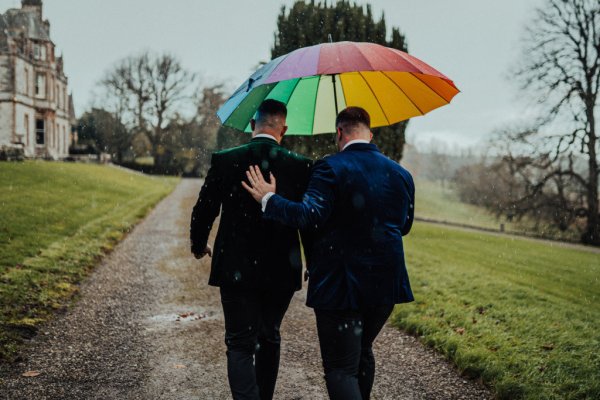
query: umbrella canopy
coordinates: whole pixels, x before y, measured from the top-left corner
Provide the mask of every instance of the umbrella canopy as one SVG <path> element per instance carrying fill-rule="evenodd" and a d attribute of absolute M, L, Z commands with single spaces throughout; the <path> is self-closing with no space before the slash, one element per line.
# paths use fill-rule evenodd
<path fill-rule="evenodd" d="M 404 52 L 372 43 L 338 42 L 317 45 L 298 49 L 286 55 L 281 56 L 264 65 L 242 84 L 219 110 L 217 114 L 224 125 L 249 132 L 249 122 L 264 99 L 274 99 L 286 103 L 288 110 L 287 124 L 288 128 L 287 135 L 308 135 L 335 132 L 335 119 L 338 112 L 349 106 L 359 106 L 368 111 L 371 117 L 371 127 L 390 125 L 412 117 L 421 115 L 449 103 L 459 91 L 451 80 L 424 62 Z"/>

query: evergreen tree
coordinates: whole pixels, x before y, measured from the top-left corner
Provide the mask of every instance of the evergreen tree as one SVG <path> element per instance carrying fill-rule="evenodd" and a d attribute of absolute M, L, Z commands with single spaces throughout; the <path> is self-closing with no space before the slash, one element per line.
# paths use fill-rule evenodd
<path fill-rule="evenodd" d="M 339 1 L 334 4 L 311 1 L 297 1 L 288 10 L 283 6 L 277 20 L 277 28 L 274 39 L 274 45 L 271 51 L 272 59 L 300 48 L 327 42 L 329 33 L 334 42 L 341 41 L 370 42 L 398 49 L 404 51 L 408 51 L 405 38 L 396 27 L 392 29 L 390 41 L 388 39 L 386 23 L 384 15 L 376 22 L 370 5 L 363 6 L 347 1 Z M 316 158 L 336 151 L 333 135 L 326 134 L 311 136 L 289 136 L 284 138 L 285 144 L 293 150 Z M 404 143 L 407 120 L 391 126 L 374 129 L 374 141 L 386 155 L 395 160 L 401 160 Z"/>
<path fill-rule="evenodd" d="M 78 141 L 80 145 L 85 144 L 93 148 L 98 152 L 109 153 L 114 161 L 118 163 L 122 162 L 125 155 L 129 150 L 132 138 L 128 131 L 121 121 L 110 112 L 103 109 L 93 108 L 91 110 L 84 113 L 78 121 L 77 127 L 78 135 Z"/>

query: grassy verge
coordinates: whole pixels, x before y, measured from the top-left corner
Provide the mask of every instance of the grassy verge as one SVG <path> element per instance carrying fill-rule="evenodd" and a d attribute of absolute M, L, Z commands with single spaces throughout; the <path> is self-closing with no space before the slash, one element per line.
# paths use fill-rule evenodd
<path fill-rule="evenodd" d="M 48 319 L 54 311 L 66 307 L 70 298 L 78 291 L 77 284 L 93 267 L 101 256 L 112 248 L 124 234 L 176 185 L 178 179 L 150 177 L 107 166 L 38 162 L 0 163 L 0 279 L 0 361 L 11 361 L 23 340 L 36 332 L 38 325 Z"/>
<path fill-rule="evenodd" d="M 469 232 L 427 224 L 418 224 L 406 240 L 409 270 L 416 300 L 413 304 L 397 306 L 393 319 L 397 326 L 421 336 L 423 341 L 439 350 L 455 362 L 466 375 L 479 377 L 493 386 L 500 399 L 568 399 L 600 398 L 600 265 L 600 254 L 521 239 Z"/>

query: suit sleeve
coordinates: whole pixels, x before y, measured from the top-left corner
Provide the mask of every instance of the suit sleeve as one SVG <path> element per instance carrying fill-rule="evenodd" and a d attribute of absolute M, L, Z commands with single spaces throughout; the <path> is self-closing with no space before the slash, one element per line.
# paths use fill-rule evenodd
<path fill-rule="evenodd" d="M 288 200 L 277 194 L 273 195 L 269 200 L 266 207 L 264 215 L 265 219 L 273 220 L 288 226 L 301 229 L 317 229 L 326 222 L 332 211 L 335 198 L 335 173 L 325 160 L 319 160 L 314 166 L 307 190 L 304 195 L 301 202 L 295 202 Z"/>
<path fill-rule="evenodd" d="M 214 221 L 219 214 L 222 200 L 221 177 L 218 171 L 216 159 L 216 155 L 214 153 L 211 160 L 211 165 L 200 192 L 198 200 L 193 209 L 191 219 L 190 229 L 191 251 L 195 254 L 199 254 L 203 252 L 207 244 L 209 235 L 213 225 Z"/>
<path fill-rule="evenodd" d="M 410 231 L 412 227 L 414 219 L 415 201 L 415 189 L 414 182 L 411 175 L 407 172 L 407 190 L 409 197 L 407 200 L 409 204 L 407 218 L 406 222 L 404 226 L 401 231 L 402 236 L 407 235 Z"/>
<path fill-rule="evenodd" d="M 314 231 L 310 229 L 300 229 L 299 231 L 304 255 L 307 268 L 311 263 L 311 249 L 314 242 Z M 302 179 L 302 188 L 301 192 L 302 194 L 306 192 L 310 178 L 313 165 L 313 161 L 309 160 L 306 165 L 303 172 L 304 172 Z"/>

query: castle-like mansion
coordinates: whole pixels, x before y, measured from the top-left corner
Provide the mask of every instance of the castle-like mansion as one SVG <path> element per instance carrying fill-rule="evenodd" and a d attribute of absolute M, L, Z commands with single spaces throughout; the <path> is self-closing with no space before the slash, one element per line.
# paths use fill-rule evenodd
<path fill-rule="evenodd" d="M 74 115 L 72 109 L 72 100 L 68 92 L 68 80 L 63 71 L 63 58 L 55 56 L 55 46 L 49 36 L 50 26 L 48 21 L 43 19 L 41 0 L 22 0 L 22 9 L 10 9 L 0 16 L 0 147 L 13 147 L 22 148 L 26 157 L 40 157 L 58 159 L 67 156 L 71 142 L 71 122 Z"/>

